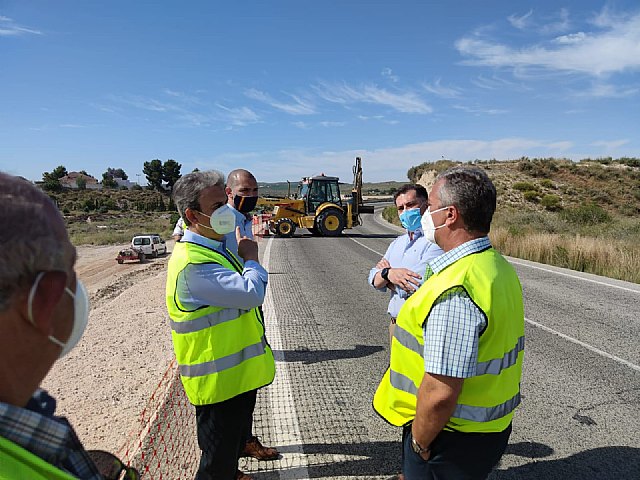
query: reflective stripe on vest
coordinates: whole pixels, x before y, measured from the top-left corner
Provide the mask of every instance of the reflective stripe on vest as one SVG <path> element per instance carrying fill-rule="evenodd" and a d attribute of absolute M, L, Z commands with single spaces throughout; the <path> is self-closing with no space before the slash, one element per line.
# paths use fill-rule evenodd
<path fill-rule="evenodd" d="M 515 396 L 503 403 L 492 407 L 479 407 L 460 404 L 457 405 L 452 415 L 453 417 L 477 422 L 488 422 L 502 418 L 512 412 L 521 402 L 521 395 L 519 391 Z"/>
<path fill-rule="evenodd" d="M 219 358 L 215 360 L 206 362 L 200 364 L 184 365 L 179 365 L 180 375 L 187 377 L 198 377 L 220 372 L 232 368 L 241 364 L 246 360 L 259 356 L 265 353 L 265 348 L 267 344 L 266 340 L 263 335 L 261 342 L 246 347 L 240 351 L 224 357 Z"/>
<path fill-rule="evenodd" d="M 181 334 L 191 333 L 203 330 L 210 327 L 215 326 L 228 321 L 234 320 L 250 310 L 246 310 L 229 308 L 225 308 L 195 319 L 186 321 L 178 322 L 170 320 L 171 329 L 175 332 Z"/>

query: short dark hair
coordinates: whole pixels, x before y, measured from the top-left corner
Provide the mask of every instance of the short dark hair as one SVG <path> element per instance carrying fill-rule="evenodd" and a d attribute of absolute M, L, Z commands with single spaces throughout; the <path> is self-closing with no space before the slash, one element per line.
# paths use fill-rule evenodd
<path fill-rule="evenodd" d="M 410 191 L 415 191 L 416 197 L 426 201 L 428 200 L 428 194 L 426 188 L 421 185 L 415 184 L 405 184 L 399 188 L 393 195 L 394 203 L 398 196 L 404 194 L 408 193 Z"/>
<path fill-rule="evenodd" d="M 467 231 L 487 234 L 490 230 L 490 226 L 496 207 L 496 188 L 485 171 L 475 167 L 467 167 L 459 166 L 450 169 L 437 176 L 436 182 L 443 180 L 439 193 L 441 203 L 440 207 L 455 206 L 460 213 Z"/>

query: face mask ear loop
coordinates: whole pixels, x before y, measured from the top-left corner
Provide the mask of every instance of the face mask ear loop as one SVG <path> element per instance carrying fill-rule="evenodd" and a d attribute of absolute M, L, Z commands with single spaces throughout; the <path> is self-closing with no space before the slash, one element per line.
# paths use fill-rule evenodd
<path fill-rule="evenodd" d="M 40 281 L 43 276 L 44 276 L 45 272 L 39 272 L 33 284 L 29 293 L 28 300 L 28 318 L 31 324 L 35 325 L 35 322 L 33 318 L 32 303 Z"/>

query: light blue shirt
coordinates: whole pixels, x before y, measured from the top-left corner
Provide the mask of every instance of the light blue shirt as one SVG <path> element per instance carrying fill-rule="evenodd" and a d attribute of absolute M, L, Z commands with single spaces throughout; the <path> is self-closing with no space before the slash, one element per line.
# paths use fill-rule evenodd
<path fill-rule="evenodd" d="M 468 378 L 476 375 L 479 337 L 486 327 L 486 319 L 484 313 L 476 306 L 463 288 L 457 287 L 443 293 L 436 301 L 423 327 L 425 372 L 459 378 Z M 482 237 L 462 244 L 430 262 L 430 266 L 433 272 L 437 273 L 469 254 L 480 252 L 491 247 L 488 237 Z"/>
<path fill-rule="evenodd" d="M 253 239 L 252 224 L 252 220 L 242 213 L 235 209 L 233 205 L 228 204 L 236 218 L 235 224 L 240 228 L 241 235 Z M 233 231 L 225 235 L 224 239 L 227 250 L 228 248 L 242 263 L 242 259 L 238 257 L 238 247 L 235 229 Z"/>
<path fill-rule="evenodd" d="M 189 265 L 179 274 L 177 288 L 179 297 L 184 305 L 190 309 L 206 305 L 247 310 L 260 306 L 264 301 L 268 279 L 268 273 L 257 261 L 249 260 L 244 264 L 244 268 L 241 274 L 214 263 L 195 265 Z M 232 258 L 224 247 L 224 240 L 220 242 L 197 234 L 187 229 L 180 242 L 191 242 L 215 250 L 228 258 Z"/>
<path fill-rule="evenodd" d="M 413 239 L 406 233 L 396 238 L 389 246 L 384 256 L 391 266 L 391 268 L 406 268 L 422 276 L 423 276 L 428 262 L 436 258 L 444 253 L 438 245 L 426 239 L 421 229 L 417 229 L 413 235 Z M 391 317 L 396 318 L 401 308 L 409 294 L 397 286 L 396 291 L 389 290 L 391 295 L 387 311 Z M 375 267 L 370 270 L 368 280 L 372 286 L 375 275 L 381 270 Z M 377 290 L 387 292 L 387 287 L 382 287 Z"/>

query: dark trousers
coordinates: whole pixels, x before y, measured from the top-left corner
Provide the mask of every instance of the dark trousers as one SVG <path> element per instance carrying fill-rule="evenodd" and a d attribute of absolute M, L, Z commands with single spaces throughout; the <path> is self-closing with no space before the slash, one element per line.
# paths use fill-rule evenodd
<path fill-rule="evenodd" d="M 404 427 L 403 434 L 403 473 L 406 480 L 477 480 L 486 479 L 494 466 L 498 463 L 506 448 L 511 432 L 511 425 L 502 432 L 492 433 L 469 433 L 442 431 L 436 437 L 430 446 L 431 450 L 431 455 L 428 461 L 424 461 L 411 447 L 411 425 Z"/>
<path fill-rule="evenodd" d="M 198 444 L 201 450 L 201 458 L 195 480 L 233 480 L 237 471 L 238 461 L 250 431 L 251 419 L 256 400 L 256 389 L 219 403 L 201 406 L 196 406 L 196 419 Z"/>

